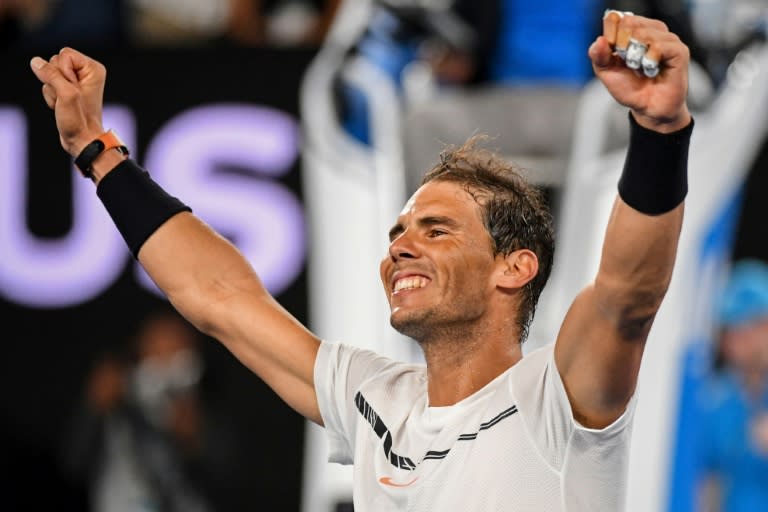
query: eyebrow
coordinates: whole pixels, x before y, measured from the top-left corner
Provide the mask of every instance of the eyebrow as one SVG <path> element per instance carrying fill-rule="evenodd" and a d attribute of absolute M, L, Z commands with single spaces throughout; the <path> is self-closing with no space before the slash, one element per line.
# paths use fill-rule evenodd
<path fill-rule="evenodd" d="M 439 225 L 456 229 L 460 225 L 455 219 L 446 216 L 426 216 L 417 220 L 418 227 L 429 227 Z M 389 231 L 389 240 L 392 241 L 405 230 L 404 224 L 397 222 Z"/>

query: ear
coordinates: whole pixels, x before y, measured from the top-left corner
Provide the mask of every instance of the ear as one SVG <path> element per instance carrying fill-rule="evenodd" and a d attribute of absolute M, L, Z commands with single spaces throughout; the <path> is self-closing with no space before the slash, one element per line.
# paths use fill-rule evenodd
<path fill-rule="evenodd" d="M 537 275 L 538 271 L 538 259 L 535 253 L 528 249 L 521 249 L 511 253 L 507 256 L 499 255 L 497 257 L 498 268 L 496 274 L 496 286 L 507 289 L 518 289 L 523 287 Z"/>

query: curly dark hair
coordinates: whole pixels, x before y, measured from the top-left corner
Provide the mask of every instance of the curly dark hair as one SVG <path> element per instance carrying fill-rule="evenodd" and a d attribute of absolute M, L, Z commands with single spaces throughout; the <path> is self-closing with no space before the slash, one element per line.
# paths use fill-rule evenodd
<path fill-rule="evenodd" d="M 493 151 L 479 147 L 479 143 L 489 139 L 488 135 L 481 134 L 470 137 L 462 146 L 448 146 L 440 153 L 440 162 L 425 174 L 422 185 L 432 181 L 447 181 L 461 184 L 480 206 L 484 224 L 493 242 L 494 255 L 502 254 L 506 256 L 519 249 L 528 249 L 536 254 L 539 264 L 538 273 L 523 289 L 523 298 L 517 320 L 520 330 L 520 343 L 527 338 L 530 324 L 534 316 L 539 297 L 550 275 L 554 253 L 554 232 L 552 216 L 541 190 L 527 181 L 523 176 L 520 168 L 506 160 Z"/>

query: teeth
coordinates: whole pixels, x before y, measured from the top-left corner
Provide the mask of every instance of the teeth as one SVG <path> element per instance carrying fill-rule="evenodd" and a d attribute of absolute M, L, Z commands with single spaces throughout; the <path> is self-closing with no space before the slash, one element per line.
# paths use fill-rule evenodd
<path fill-rule="evenodd" d="M 417 276 L 403 278 L 397 281 L 394 286 L 394 292 L 398 292 L 403 290 L 420 288 L 425 286 L 427 283 L 427 279 L 423 277 Z"/>

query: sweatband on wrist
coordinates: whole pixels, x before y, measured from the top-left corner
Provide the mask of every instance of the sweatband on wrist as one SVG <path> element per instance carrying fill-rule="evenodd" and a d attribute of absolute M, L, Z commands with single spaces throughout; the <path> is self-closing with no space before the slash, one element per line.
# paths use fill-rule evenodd
<path fill-rule="evenodd" d="M 688 183 L 687 174 L 689 145 L 694 123 L 693 118 L 689 125 L 675 132 L 664 134 L 639 126 L 630 111 L 630 142 L 618 188 L 619 195 L 624 202 L 639 212 L 650 215 L 662 214 L 672 210 L 682 203 L 688 193 Z"/>
<path fill-rule="evenodd" d="M 171 196 L 152 180 L 148 172 L 143 169 L 130 159 L 126 159 L 100 180 L 97 187 L 97 194 L 129 248 L 134 258 L 138 258 L 139 250 L 152 233 L 171 217 L 183 211 L 192 211 L 189 207 L 176 198 Z"/>

